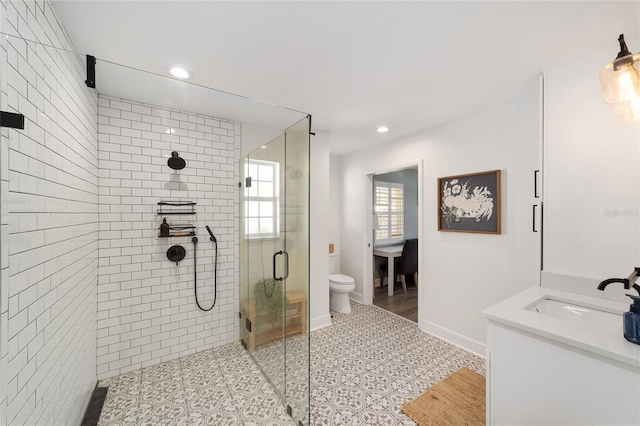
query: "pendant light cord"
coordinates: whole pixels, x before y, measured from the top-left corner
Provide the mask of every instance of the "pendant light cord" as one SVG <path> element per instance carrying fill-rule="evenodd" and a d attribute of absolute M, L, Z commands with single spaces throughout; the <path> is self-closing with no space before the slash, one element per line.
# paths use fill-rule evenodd
<path fill-rule="evenodd" d="M 198 240 L 197 237 L 193 237 L 192 241 L 194 245 L 194 288 L 195 300 L 198 307 L 201 311 L 207 312 L 212 310 L 216 303 L 217 297 L 217 277 L 218 255 L 218 248 L 217 241 L 214 241 L 215 252 L 214 259 L 214 298 L 212 306 L 208 309 L 204 309 L 200 304 L 198 299 L 197 286 L 197 244 Z"/>

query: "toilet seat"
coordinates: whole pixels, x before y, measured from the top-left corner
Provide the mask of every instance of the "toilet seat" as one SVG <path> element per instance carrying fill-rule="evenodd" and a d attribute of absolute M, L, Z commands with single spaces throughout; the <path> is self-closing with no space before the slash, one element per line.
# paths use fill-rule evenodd
<path fill-rule="evenodd" d="M 329 274 L 329 279 L 330 283 L 336 284 L 339 285 L 347 285 L 354 284 L 354 280 L 352 277 L 341 274 L 331 274 L 330 276 Z"/>

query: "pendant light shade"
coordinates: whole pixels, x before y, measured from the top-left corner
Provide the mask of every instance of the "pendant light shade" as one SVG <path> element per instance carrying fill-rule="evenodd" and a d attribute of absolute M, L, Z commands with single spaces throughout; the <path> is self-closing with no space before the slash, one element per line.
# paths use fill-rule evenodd
<path fill-rule="evenodd" d="M 604 96 L 607 103 L 613 104 L 615 111 L 619 116 L 624 124 L 631 123 L 640 122 L 640 53 L 636 54 L 631 54 L 628 49 L 624 40 L 624 36 L 622 33 L 618 39 L 620 46 L 620 51 L 615 60 L 605 66 L 600 73 L 600 81 Z"/>
<path fill-rule="evenodd" d="M 613 105 L 616 113 L 620 118 L 623 124 L 636 123 L 640 123 L 640 97 L 636 97 L 636 98 L 629 101 L 619 103 Z"/>

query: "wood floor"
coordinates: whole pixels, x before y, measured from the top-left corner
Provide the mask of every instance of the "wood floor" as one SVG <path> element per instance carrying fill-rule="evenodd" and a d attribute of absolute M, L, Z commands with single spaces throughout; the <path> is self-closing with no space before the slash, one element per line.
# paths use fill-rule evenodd
<path fill-rule="evenodd" d="M 401 316 L 417 323 L 418 319 L 418 291 L 413 282 L 407 282 L 407 293 L 405 294 L 402 289 L 402 286 L 399 282 L 395 284 L 393 297 L 388 295 L 388 285 L 376 287 L 374 305 Z"/>

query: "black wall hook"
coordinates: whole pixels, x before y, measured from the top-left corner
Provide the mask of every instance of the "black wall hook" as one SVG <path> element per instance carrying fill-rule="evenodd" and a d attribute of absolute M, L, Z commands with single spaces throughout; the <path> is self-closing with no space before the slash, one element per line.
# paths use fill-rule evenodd
<path fill-rule="evenodd" d="M 95 73 L 96 58 L 91 55 L 86 55 L 87 78 L 84 83 L 90 88 L 96 88 Z"/>

